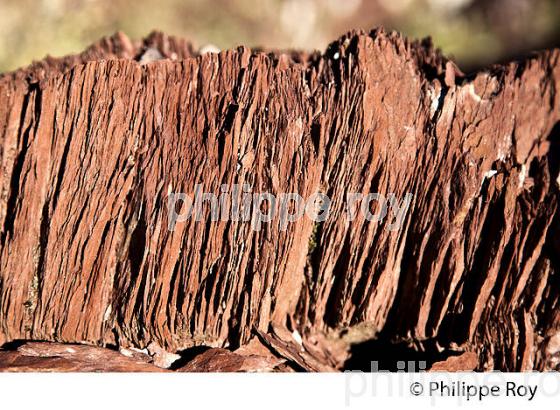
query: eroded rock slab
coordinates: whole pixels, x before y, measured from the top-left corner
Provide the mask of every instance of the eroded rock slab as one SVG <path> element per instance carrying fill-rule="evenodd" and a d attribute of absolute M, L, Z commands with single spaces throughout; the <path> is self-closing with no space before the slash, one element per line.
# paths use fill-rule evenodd
<path fill-rule="evenodd" d="M 0 350 L 0 371 L 9 372 L 162 372 L 162 369 L 140 359 L 126 356 L 106 348 L 82 345 L 35 342 L 29 342 L 20 346 L 15 350 L 6 351 Z"/>
<path fill-rule="evenodd" d="M 435 344 L 446 350 L 475 352 L 479 369 L 523 370 L 556 368 L 560 328 L 559 293 L 558 147 L 560 135 L 560 50 L 545 51 L 521 61 L 466 76 L 427 42 L 411 42 L 397 34 L 376 30 L 370 33 L 352 32 L 333 42 L 324 53 L 264 53 L 244 48 L 200 55 L 186 42 L 157 33 L 137 44 L 120 34 L 96 44 L 81 55 L 43 61 L 0 78 L 0 344 L 14 340 L 40 340 L 154 350 L 163 358 L 194 346 L 237 349 L 257 335 L 277 354 L 307 370 L 340 369 L 345 349 L 334 347 L 339 339 L 351 343 L 381 337 L 390 343 Z M 255 192 L 312 194 L 320 190 L 332 199 L 328 220 L 318 224 L 306 217 L 283 228 L 277 219 L 257 231 L 241 221 L 197 222 L 191 219 L 168 230 L 168 193 L 194 193 L 196 183 L 206 192 L 219 193 L 222 185 L 246 184 Z M 379 223 L 345 219 L 345 197 L 350 192 L 414 197 L 400 230 L 389 230 L 390 217 Z M 298 335 L 287 341 L 281 334 Z M 213 354 L 235 357 L 220 350 Z"/>
<path fill-rule="evenodd" d="M 212 348 L 199 355 L 182 367 L 177 370 L 180 372 L 262 372 L 273 371 L 281 367 L 284 360 L 276 358 L 270 355 L 265 356 L 253 355 L 242 355 L 223 348 Z"/>

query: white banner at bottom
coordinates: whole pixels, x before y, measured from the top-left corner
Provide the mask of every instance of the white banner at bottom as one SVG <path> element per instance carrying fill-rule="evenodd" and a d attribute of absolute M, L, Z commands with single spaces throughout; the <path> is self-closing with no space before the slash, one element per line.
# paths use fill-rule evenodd
<path fill-rule="evenodd" d="M 256 409 L 282 408 L 293 409 L 372 409 L 378 406 L 412 406 L 416 408 L 467 408 L 495 404 L 507 405 L 509 409 L 555 405 L 560 397 L 560 373 L 383 373 L 346 372 L 339 374 L 217 374 L 189 373 L 149 374 L 69 374 L 5 373 L 0 375 L 0 402 L 3 408 L 16 407 L 50 409 L 87 409 L 110 408 L 143 409 L 241 408 Z"/>

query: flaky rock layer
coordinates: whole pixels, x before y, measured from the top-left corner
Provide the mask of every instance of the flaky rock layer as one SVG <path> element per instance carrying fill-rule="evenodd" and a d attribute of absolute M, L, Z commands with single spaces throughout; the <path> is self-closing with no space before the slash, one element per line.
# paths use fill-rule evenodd
<path fill-rule="evenodd" d="M 199 55 L 188 43 L 156 33 L 141 43 L 132 43 L 122 34 L 103 40 L 80 55 L 43 61 L 0 78 L 0 344 L 17 340 L 38 340 L 144 349 L 148 346 L 172 354 L 197 346 L 237 349 L 257 340 L 297 369 L 322 371 L 345 368 L 345 363 L 368 362 L 400 345 L 433 363 L 463 352 L 474 352 L 480 370 L 550 370 L 558 366 L 560 354 L 558 177 L 560 128 L 560 50 L 544 51 L 524 60 L 466 76 L 427 43 L 410 42 L 397 34 L 377 30 L 370 33 L 352 32 L 332 43 L 324 53 L 269 53 L 243 48 Z M 193 193 L 197 183 L 207 192 L 220 194 L 220 185 L 249 184 L 254 192 L 297 193 L 305 198 L 320 190 L 332 199 L 328 220 L 318 223 L 304 217 L 282 229 L 277 218 L 256 231 L 242 221 L 209 222 L 209 208 L 204 222 L 190 219 L 168 230 L 168 193 Z M 377 223 L 345 218 L 344 200 L 348 193 L 414 194 L 401 230 L 388 230 L 389 218 Z M 203 364 L 217 356 L 230 357 L 222 351 L 199 360 Z"/>

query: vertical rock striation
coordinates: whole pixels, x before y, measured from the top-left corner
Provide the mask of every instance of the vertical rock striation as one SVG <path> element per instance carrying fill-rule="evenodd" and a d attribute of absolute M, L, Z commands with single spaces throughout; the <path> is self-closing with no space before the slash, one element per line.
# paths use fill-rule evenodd
<path fill-rule="evenodd" d="M 324 53 L 265 53 L 244 48 L 200 55 L 186 42 L 157 33 L 136 44 L 121 34 L 101 41 L 78 56 L 44 60 L 0 78 L 0 344 L 16 340 L 36 340 L 142 349 L 151 346 L 171 354 L 196 346 L 236 349 L 256 338 L 297 367 L 309 370 L 341 369 L 345 355 L 337 353 L 341 342 L 355 347 L 374 339 L 378 346 L 367 360 L 400 343 L 437 361 L 464 351 L 476 353 L 479 370 L 557 369 L 560 355 L 560 254 L 558 206 L 560 118 L 560 50 L 545 51 L 523 60 L 466 76 L 427 42 L 411 42 L 397 34 L 376 30 L 370 33 L 352 32 L 332 43 Z M 320 190 L 332 200 L 328 219 L 320 224 L 304 217 L 283 229 L 278 218 L 256 230 L 242 221 L 210 222 L 210 210 L 205 208 L 205 221 L 187 220 L 168 230 L 168 193 L 193 193 L 197 183 L 204 192 L 219 193 L 221 185 L 250 184 L 252 192 L 297 193 L 305 198 Z M 389 231 L 390 217 L 378 223 L 346 218 L 345 200 L 348 193 L 414 194 L 401 229 Z"/>

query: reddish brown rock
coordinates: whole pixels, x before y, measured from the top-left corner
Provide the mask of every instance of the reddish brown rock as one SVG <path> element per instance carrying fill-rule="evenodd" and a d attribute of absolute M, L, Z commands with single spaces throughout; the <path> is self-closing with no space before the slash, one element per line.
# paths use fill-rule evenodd
<path fill-rule="evenodd" d="M 284 360 L 276 358 L 270 355 L 265 356 L 255 355 L 242 355 L 223 348 L 212 348 L 195 357 L 184 366 L 178 369 L 179 372 L 260 372 L 273 371 L 283 364 Z"/>
<path fill-rule="evenodd" d="M 461 372 L 472 371 L 476 369 L 479 363 L 478 357 L 475 353 L 471 352 L 466 352 L 462 354 L 457 356 L 452 356 L 443 361 L 435 363 L 431 366 L 430 371 L 435 372 Z"/>
<path fill-rule="evenodd" d="M 28 342 L 12 351 L 0 351 L 0 371 L 9 372 L 159 372 L 163 370 L 147 362 L 123 355 L 117 352 L 104 348 L 82 345 L 33 342 Z"/>
<path fill-rule="evenodd" d="M 194 346 L 237 349 L 257 335 L 277 354 L 307 370 L 341 369 L 344 351 L 331 342 L 316 347 L 316 340 L 384 341 L 388 346 L 398 342 L 476 352 L 479 369 L 525 370 L 555 368 L 560 327 L 559 296 L 558 144 L 560 136 L 560 51 L 545 51 L 524 60 L 465 76 L 426 42 L 413 42 L 378 29 L 370 33 L 350 33 L 336 41 L 322 54 L 269 54 L 243 48 L 199 56 L 188 43 L 156 33 L 143 43 L 132 43 L 122 34 L 106 39 L 77 56 L 46 60 L 0 77 L 0 344 L 14 340 L 37 340 L 152 349 L 166 366 L 174 354 Z M 304 217 L 282 231 L 278 218 L 255 232 L 249 224 L 233 221 L 214 223 L 187 221 L 168 231 L 168 192 L 192 193 L 199 182 L 205 192 L 219 193 L 221 184 L 250 184 L 253 192 L 312 194 L 320 190 L 332 199 L 329 218 L 321 224 Z M 348 192 L 415 195 L 401 230 L 389 231 L 390 217 L 379 223 L 345 219 L 345 199 Z M 299 336 L 295 342 L 279 334 L 278 328 Z"/>

